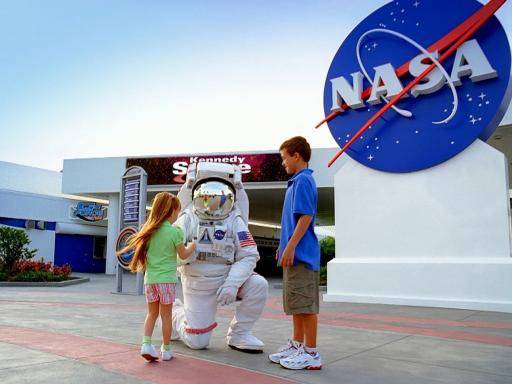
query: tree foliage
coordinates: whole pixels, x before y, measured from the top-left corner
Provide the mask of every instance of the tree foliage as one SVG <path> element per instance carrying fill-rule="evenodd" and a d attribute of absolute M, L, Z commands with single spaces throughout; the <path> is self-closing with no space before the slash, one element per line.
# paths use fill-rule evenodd
<path fill-rule="evenodd" d="M 335 257 L 335 238 L 331 236 L 327 236 L 320 241 L 321 259 L 321 265 L 325 266 L 327 263 L 329 261 Z"/>
<path fill-rule="evenodd" d="M 33 258 L 37 251 L 36 249 L 31 250 L 27 247 L 31 242 L 28 236 L 24 230 L 8 227 L 0 227 L 0 269 L 8 273 L 12 271 L 13 267 L 18 260 L 27 260 Z"/>

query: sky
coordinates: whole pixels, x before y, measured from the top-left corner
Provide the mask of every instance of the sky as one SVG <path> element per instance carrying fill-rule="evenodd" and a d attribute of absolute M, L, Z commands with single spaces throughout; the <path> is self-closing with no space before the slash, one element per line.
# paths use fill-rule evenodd
<path fill-rule="evenodd" d="M 326 73 L 334 55 L 349 32 L 371 12 L 389 1 L 385 0 L 208 1 L 104 0 L 28 1 L 0 1 L 0 160 L 60 171 L 64 159 L 98 157 L 171 155 L 175 154 L 277 150 L 282 141 L 294 135 L 304 135 L 315 149 L 336 146 L 327 128 L 314 129 L 315 124 L 323 118 L 322 97 Z M 511 37 L 512 5 L 507 3 L 497 14 Z"/>

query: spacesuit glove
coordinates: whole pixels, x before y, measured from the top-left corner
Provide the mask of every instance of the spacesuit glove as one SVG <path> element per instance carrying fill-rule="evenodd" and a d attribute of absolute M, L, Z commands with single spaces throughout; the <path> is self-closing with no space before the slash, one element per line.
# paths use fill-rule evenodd
<path fill-rule="evenodd" d="M 236 299 L 237 291 L 238 293 L 238 288 L 234 286 L 225 286 L 223 285 L 218 289 L 217 294 L 217 302 L 221 305 L 229 305 L 233 303 Z"/>

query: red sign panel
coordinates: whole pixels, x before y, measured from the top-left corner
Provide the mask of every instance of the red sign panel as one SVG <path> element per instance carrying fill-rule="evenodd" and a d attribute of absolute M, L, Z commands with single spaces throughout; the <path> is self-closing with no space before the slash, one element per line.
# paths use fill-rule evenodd
<path fill-rule="evenodd" d="M 289 178 L 281 164 L 280 153 L 264 153 L 260 154 L 234 154 L 212 155 L 199 155 L 171 157 L 131 158 L 127 159 L 126 167 L 135 166 L 140 166 L 148 173 L 148 185 L 160 185 L 183 184 L 185 180 L 187 168 L 190 163 L 201 162 L 218 162 L 234 164 L 239 166 L 243 175 L 242 180 L 244 183 L 251 182 L 268 182 L 285 181 Z"/>

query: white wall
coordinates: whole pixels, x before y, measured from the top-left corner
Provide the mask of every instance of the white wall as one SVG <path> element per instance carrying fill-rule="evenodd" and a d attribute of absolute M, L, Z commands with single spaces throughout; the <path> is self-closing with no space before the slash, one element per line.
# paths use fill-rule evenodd
<path fill-rule="evenodd" d="M 77 201 L 65 198 L 53 196 L 47 196 L 38 194 L 0 189 L 0 217 L 40 220 L 62 223 L 77 224 L 88 226 L 93 225 L 93 226 L 106 227 L 106 223 L 86 223 L 77 219 L 73 219 L 69 217 L 69 212 L 70 206 L 76 205 Z"/>
<path fill-rule="evenodd" d="M 328 291 L 323 300 L 335 301 L 431 306 L 512 312 L 512 265 L 510 235 L 510 216 L 506 167 L 507 163 L 502 153 L 477 139 L 473 144 L 451 159 L 434 167 L 413 173 L 397 174 L 375 171 L 351 159 L 335 177 L 336 257 L 328 263 Z"/>
<path fill-rule="evenodd" d="M 62 193 L 73 194 L 101 194 L 120 193 L 120 188 L 121 178 L 125 170 L 126 160 L 125 156 L 115 158 L 72 159 L 64 159 L 62 189 Z"/>
<path fill-rule="evenodd" d="M 334 176 L 347 160 L 348 156 L 345 154 L 341 155 L 334 164 L 330 167 L 327 166 L 328 163 L 340 149 L 338 148 L 323 148 L 319 149 L 313 149 L 311 159 L 309 166 L 314 172 L 313 174 L 318 188 L 325 187 L 334 187 Z"/>
<path fill-rule="evenodd" d="M 33 192 L 44 195 L 61 195 L 61 186 L 62 174 L 59 172 L 16 164 L 7 162 L 0 161 L 0 188 L 10 190 L 28 192 Z"/>
<path fill-rule="evenodd" d="M 430 258 L 461 257 L 510 257 L 508 188 L 506 174 L 506 161 L 503 154 L 478 139 L 473 144 L 449 161 L 421 171 L 408 173 L 390 173 L 373 170 L 352 160 L 336 177 L 336 223 L 342 223 L 337 231 L 343 257 L 349 258 L 386 257 L 426 257 Z"/>

